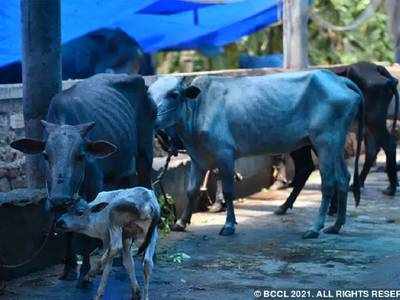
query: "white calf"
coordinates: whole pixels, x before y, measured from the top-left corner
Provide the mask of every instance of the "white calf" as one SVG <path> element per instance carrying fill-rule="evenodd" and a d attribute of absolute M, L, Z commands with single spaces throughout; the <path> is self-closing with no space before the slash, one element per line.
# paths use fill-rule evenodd
<path fill-rule="evenodd" d="M 100 193 L 94 201 L 84 206 L 86 209 L 73 209 L 61 216 L 57 223 L 57 227 L 61 229 L 85 234 L 102 240 L 105 251 L 102 257 L 92 268 L 89 272 L 86 279 L 95 274 L 103 268 L 102 278 L 95 299 L 100 299 L 103 297 L 108 277 L 112 267 L 113 258 L 122 250 L 123 264 L 128 273 L 132 287 L 132 299 L 140 299 L 140 288 L 135 276 L 134 263 L 130 250 L 133 241 L 139 246 L 138 254 L 144 253 L 144 299 L 148 299 L 149 278 L 153 267 L 153 260 L 158 234 L 157 229 L 160 218 L 160 209 L 156 198 L 154 192 L 142 187 L 136 187 L 134 188 Z"/>

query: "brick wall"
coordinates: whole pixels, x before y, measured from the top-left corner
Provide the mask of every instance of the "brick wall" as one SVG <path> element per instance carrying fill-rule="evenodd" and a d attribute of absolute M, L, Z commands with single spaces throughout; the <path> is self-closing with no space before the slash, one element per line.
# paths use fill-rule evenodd
<path fill-rule="evenodd" d="M 0 192 L 6 192 L 12 189 L 21 188 L 25 186 L 24 161 L 24 156 L 19 152 L 9 147 L 10 142 L 24 135 L 24 124 L 22 110 L 22 103 L 21 99 L 15 98 L 10 99 L 1 99 L 0 102 Z"/>

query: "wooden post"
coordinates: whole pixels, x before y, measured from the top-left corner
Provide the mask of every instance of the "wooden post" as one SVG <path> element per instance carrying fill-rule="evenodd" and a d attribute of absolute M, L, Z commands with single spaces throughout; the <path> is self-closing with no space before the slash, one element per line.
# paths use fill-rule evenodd
<path fill-rule="evenodd" d="M 400 4 L 398 0 L 386 0 L 386 5 L 387 13 L 389 17 L 389 25 L 392 36 L 394 43 L 395 49 L 395 61 L 396 63 L 400 63 Z"/>
<path fill-rule="evenodd" d="M 61 33 L 60 0 L 21 0 L 22 38 L 22 70 L 23 92 L 23 108 L 25 123 L 25 133 L 27 137 L 38 139 L 42 139 L 42 128 L 40 120 L 45 118 L 51 98 L 61 90 Z M 28 186 L 34 188 L 40 188 L 45 186 L 44 176 L 43 161 L 41 155 L 26 156 L 26 164 L 28 180 Z"/>
<path fill-rule="evenodd" d="M 284 68 L 295 69 L 302 69 L 308 67 L 308 20 L 309 0 L 284 0 L 283 9 L 283 41 L 284 63 Z"/>

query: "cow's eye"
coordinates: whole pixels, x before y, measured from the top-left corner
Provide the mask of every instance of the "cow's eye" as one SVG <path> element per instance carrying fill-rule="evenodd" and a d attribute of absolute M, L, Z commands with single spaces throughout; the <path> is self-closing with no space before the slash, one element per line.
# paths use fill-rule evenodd
<path fill-rule="evenodd" d="M 79 161 L 83 161 L 84 159 L 84 155 L 82 154 L 77 154 L 76 156 L 76 160 Z"/>
<path fill-rule="evenodd" d="M 47 161 L 49 160 L 49 157 L 47 153 L 45 152 L 41 153 L 43 154 L 43 158 Z"/>

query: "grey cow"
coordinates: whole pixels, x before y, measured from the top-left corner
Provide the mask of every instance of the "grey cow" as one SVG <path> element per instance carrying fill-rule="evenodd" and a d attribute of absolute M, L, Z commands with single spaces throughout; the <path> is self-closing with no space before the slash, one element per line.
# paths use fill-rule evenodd
<path fill-rule="evenodd" d="M 25 138 L 13 142 L 10 146 L 27 154 L 42 154 L 45 162 L 47 188 L 50 208 L 59 213 L 64 212 L 75 203 L 81 197 L 88 201 L 93 200 L 100 191 L 131 187 L 136 185 L 151 187 L 151 177 L 153 153 L 152 143 L 156 110 L 155 104 L 148 98 L 146 86 L 142 77 L 118 74 L 99 74 L 82 81 L 55 96 L 51 102 L 46 120 L 44 121 L 45 135 L 43 140 L 38 140 Z M 67 247 L 64 272 L 60 279 L 71 280 L 75 279 L 77 266 L 75 253 L 80 243 L 75 243 L 72 234 L 67 234 Z M 90 244 L 84 240 L 83 247 L 80 252 L 83 256 L 83 263 L 78 283 L 79 287 L 85 287 L 84 276 L 90 267 L 89 262 Z"/>
<path fill-rule="evenodd" d="M 217 167 L 221 174 L 224 196 L 227 208 L 226 222 L 219 234 L 230 235 L 234 233 L 236 222 L 233 203 L 234 191 L 234 161 L 240 157 L 266 153 L 286 153 L 307 145 L 312 145 L 319 155 L 322 180 L 322 201 L 318 216 L 312 228 L 303 235 L 304 238 L 316 238 L 324 226 L 327 209 L 333 195 L 337 190 L 339 201 L 339 211 L 335 225 L 325 229 L 325 233 L 338 233 L 345 221 L 348 189 L 350 176 L 343 156 L 346 133 L 357 113 L 362 118 L 363 99 L 362 94 L 356 85 L 348 79 L 339 77 L 329 71 L 318 70 L 277 74 L 265 76 L 236 78 L 230 77 L 203 76 L 195 78 L 189 87 L 185 85 L 182 78 L 172 77 L 162 77 L 150 86 L 149 93 L 157 105 L 158 113 L 156 121 L 156 129 L 174 126 L 192 160 L 187 191 L 189 202 L 181 217 L 174 226 L 174 230 L 184 230 L 191 217 L 193 204 L 206 170 Z M 358 173 L 358 159 L 361 140 L 359 133 L 355 173 Z M 355 198 L 359 198 L 359 188 L 356 175 Z"/>
<path fill-rule="evenodd" d="M 132 299 L 140 299 L 140 288 L 135 276 L 134 263 L 130 249 L 133 241 L 139 246 L 138 254 L 144 253 L 144 258 L 143 262 L 145 286 L 144 291 L 144 299 L 148 299 L 148 295 L 149 281 L 153 266 L 153 258 L 155 251 L 158 235 L 157 229 L 160 218 L 160 208 L 155 195 L 153 191 L 142 187 L 137 187 L 133 188 L 99 193 L 95 200 L 88 205 L 84 203 L 80 207 L 62 215 L 57 222 L 57 228 L 68 231 L 80 233 L 103 240 L 103 247 L 105 251 L 102 257 L 86 275 L 87 279 L 103 268 L 102 278 L 95 299 L 100 299 L 104 296 L 107 280 L 112 267 L 113 258 L 122 250 L 123 264 L 127 271 L 130 279 L 132 290 Z"/>

